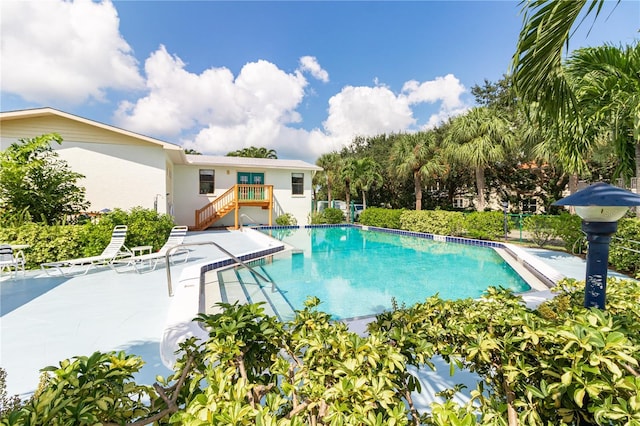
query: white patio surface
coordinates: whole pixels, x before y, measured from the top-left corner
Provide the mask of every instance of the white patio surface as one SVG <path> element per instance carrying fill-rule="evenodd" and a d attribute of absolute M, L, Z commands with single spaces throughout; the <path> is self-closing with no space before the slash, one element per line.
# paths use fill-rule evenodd
<path fill-rule="evenodd" d="M 168 296 L 166 267 L 158 267 L 155 271 L 141 274 L 133 272 L 119 274 L 108 268 L 81 276 L 52 278 L 39 271 L 29 271 L 26 276 L 0 281 L 0 366 L 7 371 L 8 394 L 26 397 L 36 389 L 39 379 L 39 369 L 49 365 L 57 365 L 61 360 L 80 355 L 88 356 L 96 351 L 121 350 L 141 356 L 147 364 L 136 377 L 137 383 L 152 384 L 157 375 L 166 376 L 172 372 L 162 363 L 161 348 L 163 337 L 175 322 L 176 300 Z M 433 392 L 463 382 L 472 390 L 475 386 L 475 376 L 464 372 L 449 378 L 448 365 L 435 361 L 439 366 L 438 373 L 425 369 L 419 375 L 424 391 L 413 399 L 422 409 L 434 400 Z M 180 286 L 194 286 L 199 267 L 227 257 L 210 244 L 193 247 L 188 263 L 171 266 L 171 273 L 176 291 L 180 295 Z M 213 231 L 209 232 L 188 233 L 185 243 L 195 243 L 213 240 L 237 256 L 266 248 L 265 243 L 236 231 Z M 526 250 L 551 268 L 560 271 L 559 275 L 584 279 L 585 267 L 583 260 L 574 256 L 543 250 Z M 358 333 L 364 331 L 366 321 L 355 321 L 351 328 Z M 465 401 L 465 396 L 461 395 L 459 401 Z M 188 311 L 183 317 L 192 315 Z"/>
<path fill-rule="evenodd" d="M 59 361 L 75 356 L 90 355 L 96 351 L 122 350 L 142 357 L 147 362 L 137 377 L 138 383 L 153 384 L 157 375 L 167 376 L 171 371 L 161 363 L 160 344 L 172 299 L 168 296 L 166 267 L 160 265 L 155 271 L 139 274 L 135 272 L 117 273 L 109 268 L 102 268 L 81 276 L 67 277 L 50 277 L 41 271 L 28 271 L 24 278 L 21 274 L 11 279 L 4 277 L 0 283 L 0 366 L 7 371 L 7 391 L 9 395 L 27 396 L 35 390 L 39 381 L 40 369 L 50 365 L 58 365 Z M 189 232 L 184 243 L 194 243 L 213 240 L 236 256 L 263 249 L 264 245 L 238 231 Z M 179 277 L 184 271 L 228 257 L 212 245 L 194 246 L 187 263 L 171 266 L 174 287 L 179 284 Z"/>

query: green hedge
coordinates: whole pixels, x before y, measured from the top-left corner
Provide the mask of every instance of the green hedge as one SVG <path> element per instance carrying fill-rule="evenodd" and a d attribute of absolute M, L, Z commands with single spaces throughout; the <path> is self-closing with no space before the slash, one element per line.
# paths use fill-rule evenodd
<path fill-rule="evenodd" d="M 360 214 L 359 223 L 363 225 L 394 229 L 401 229 L 401 222 L 400 217 L 405 210 L 401 209 L 397 210 L 393 209 L 388 209 L 373 207 L 369 207 Z"/>
<path fill-rule="evenodd" d="M 25 251 L 27 263 L 27 268 L 37 268 L 41 263 L 96 255 L 100 254 L 109 243 L 114 225 L 128 225 L 128 230 L 125 245 L 131 247 L 142 245 L 152 245 L 154 250 L 158 250 L 165 242 L 174 224 L 172 217 L 168 215 L 159 214 L 151 210 L 139 208 L 135 208 L 128 212 L 118 209 L 101 217 L 97 224 L 89 223 L 82 225 L 55 225 L 51 226 L 38 223 L 25 223 L 16 227 L 6 227 L 0 228 L 0 241 L 15 244 L 27 244 L 31 247 Z"/>
<path fill-rule="evenodd" d="M 465 217 L 463 213 L 459 212 L 436 210 L 423 210 L 421 211 L 404 211 L 401 216 L 401 228 L 410 231 L 436 234 L 441 235 L 462 236 L 465 226 Z"/>
<path fill-rule="evenodd" d="M 640 275 L 640 239 L 640 219 L 624 218 L 619 221 L 618 229 L 612 240 L 610 247 L 610 254 L 609 259 L 610 263 L 615 269 L 629 273 L 635 276 Z M 622 241 L 618 240 L 619 237 Z"/>
<path fill-rule="evenodd" d="M 335 224 L 342 223 L 346 220 L 344 214 L 341 209 L 333 208 L 327 208 L 320 212 L 315 212 L 310 215 L 310 224 Z"/>

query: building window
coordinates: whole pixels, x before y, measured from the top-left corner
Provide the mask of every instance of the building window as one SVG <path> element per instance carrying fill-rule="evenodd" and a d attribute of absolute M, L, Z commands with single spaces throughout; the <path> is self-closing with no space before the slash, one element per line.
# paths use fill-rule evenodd
<path fill-rule="evenodd" d="M 199 194 L 214 194 L 214 182 L 215 174 L 214 170 L 210 169 L 201 169 L 199 172 Z"/>
<path fill-rule="evenodd" d="M 292 173 L 292 195 L 303 195 L 304 189 L 304 174 L 302 173 Z"/>
<path fill-rule="evenodd" d="M 523 201 L 523 212 L 532 213 L 537 213 L 537 201 L 535 198 L 531 198 Z"/>
<path fill-rule="evenodd" d="M 459 209 L 463 209 L 468 207 L 469 205 L 468 199 L 464 197 L 460 196 L 457 196 L 453 198 L 453 207 Z"/>

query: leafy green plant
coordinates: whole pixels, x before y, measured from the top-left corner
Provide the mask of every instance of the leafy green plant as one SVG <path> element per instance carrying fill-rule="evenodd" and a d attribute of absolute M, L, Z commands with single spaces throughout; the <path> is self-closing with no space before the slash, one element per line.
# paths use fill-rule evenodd
<path fill-rule="evenodd" d="M 632 218 L 624 218 L 619 221 L 617 231 L 612 240 L 610 247 L 609 263 L 615 268 L 621 271 L 625 271 L 631 274 L 640 274 L 640 219 Z"/>
<path fill-rule="evenodd" d="M 558 230 L 560 227 L 558 223 L 560 218 L 555 216 L 535 215 L 524 218 L 524 229 L 529 232 L 534 243 L 541 247 L 546 245 L 558 236 Z"/>
<path fill-rule="evenodd" d="M 320 300 L 311 297 L 291 321 L 282 323 L 265 313 L 261 305 L 220 304 L 219 314 L 197 316 L 210 335 L 204 342 L 192 338 L 182 343 L 173 375 L 159 379 L 153 387 L 136 385 L 131 376 L 141 367 L 141 359 L 119 353 L 100 354 L 63 361 L 59 366 L 44 369 L 51 375 L 41 391 L 28 403 L 4 414 L 1 425 L 70 424 L 140 424 L 335 425 L 534 425 L 637 425 L 640 420 L 640 312 L 637 308 L 640 292 L 639 282 L 609 279 L 607 311 L 583 308 L 584 283 L 564 279 L 553 290 L 558 296 L 535 310 L 525 307 L 520 297 L 502 289 L 490 288 L 480 300 L 443 300 L 436 296 L 409 307 L 394 305 L 394 310 L 377 315 L 365 338 L 349 331 L 345 323 L 332 321 L 329 315 L 317 310 Z M 422 389 L 412 371 L 430 366 L 433 355 L 438 355 L 455 367 L 475 373 L 480 378 L 468 404 L 459 405 L 453 399 L 461 384 L 439 392 L 445 402 L 432 404 L 430 412 L 417 412 L 411 393 Z"/>
<path fill-rule="evenodd" d="M 51 225 L 29 222 L 16 227 L 0 227 L 0 240 L 18 244 L 26 244 L 30 246 L 26 252 L 27 268 L 38 268 L 41 263 L 65 259 L 76 258 L 100 254 L 109 243 L 114 226 L 124 224 L 128 225 L 127 239 L 125 244 L 130 247 L 141 245 L 152 245 L 154 250 L 158 250 L 166 240 L 173 225 L 173 220 L 171 216 L 159 214 L 151 210 L 139 208 L 135 208 L 128 212 L 118 209 L 104 216 L 95 224 L 89 222 L 83 225 Z"/>
<path fill-rule="evenodd" d="M 401 216 L 405 210 L 403 209 L 388 209 L 373 207 L 369 207 L 360 213 L 359 222 L 363 225 L 394 229 L 401 229 Z"/>
<path fill-rule="evenodd" d="M 331 224 L 335 224 L 342 223 L 346 220 L 344 214 L 341 209 L 333 208 L 325 208 L 321 213 L 325 221 L 324 223 Z"/>
<path fill-rule="evenodd" d="M 495 211 L 491 212 L 473 212 L 465 215 L 465 235 L 472 238 L 491 240 L 497 240 L 504 237 L 504 215 L 502 212 Z"/>
<path fill-rule="evenodd" d="M 290 213 L 286 213 L 281 215 L 276 218 L 276 224 L 282 226 L 293 226 L 297 225 L 297 221 L 295 217 Z"/>
<path fill-rule="evenodd" d="M 152 408 L 145 403 L 145 399 L 154 400 L 157 396 L 153 387 L 134 384 L 133 376 L 144 364 L 140 357 L 118 353 L 96 353 L 88 357 L 81 356 L 62 361 L 58 367 L 46 367 L 43 371 L 51 373 L 43 390 L 20 408 L 9 413 L 0 420 L 2 425 L 64 425 L 71 424 L 80 426 L 109 423 L 124 424 L 135 419 L 147 416 Z"/>
<path fill-rule="evenodd" d="M 581 229 L 581 220 L 579 216 L 570 214 L 566 212 L 562 212 L 555 224 L 557 226 L 556 233 L 559 238 L 563 241 L 564 248 L 569 252 L 580 252 L 585 235 Z"/>
<path fill-rule="evenodd" d="M 6 371 L 0 367 L 0 418 L 9 413 L 20 409 L 22 404 L 19 396 L 15 395 L 11 396 L 7 395 L 6 386 Z"/>
<path fill-rule="evenodd" d="M 62 144 L 62 137 L 54 132 L 29 139 L 21 139 L 17 142 L 12 144 L 5 150 L 0 152 L 0 210 L 4 211 L 3 215 L 23 215 L 26 209 L 31 219 L 37 222 L 53 223 L 64 220 L 65 216 L 80 212 L 90 206 L 85 197 L 85 189 L 76 183 L 84 176 L 71 170 L 70 166 L 51 148 L 51 143 Z"/>
<path fill-rule="evenodd" d="M 401 216 L 401 229 L 405 229 L 411 231 L 429 233 L 440 235 L 461 236 L 464 225 L 464 216 L 462 212 L 457 212 L 438 210 L 424 210 L 422 211 L 404 211 Z"/>

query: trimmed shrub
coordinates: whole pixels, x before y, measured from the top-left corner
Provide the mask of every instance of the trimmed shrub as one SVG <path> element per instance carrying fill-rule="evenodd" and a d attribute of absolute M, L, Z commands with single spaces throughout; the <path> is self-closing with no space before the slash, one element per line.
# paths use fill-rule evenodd
<path fill-rule="evenodd" d="M 359 223 L 363 225 L 370 226 L 394 229 L 401 229 L 401 222 L 400 218 L 405 209 L 388 209 L 373 207 L 369 207 L 360 214 Z"/>
<path fill-rule="evenodd" d="M 504 237 L 504 213 L 497 211 L 493 211 L 491 212 L 474 212 L 470 213 L 465 216 L 465 235 L 472 238 L 487 240 L 496 240 Z"/>
<path fill-rule="evenodd" d="M 581 252 L 582 243 L 585 236 L 581 229 L 581 218 L 576 215 L 569 214 L 568 212 L 561 213 L 556 222 L 557 227 L 556 232 L 557 236 L 563 241 L 563 245 L 566 250 L 571 253 L 576 253 Z"/>
<path fill-rule="evenodd" d="M 547 244 L 558 236 L 558 230 L 559 226 L 558 222 L 560 218 L 556 216 L 536 215 L 535 215 L 524 218 L 524 229 L 531 234 L 531 237 L 534 243 L 541 247 Z"/>
<path fill-rule="evenodd" d="M 611 242 L 609 261 L 612 266 L 618 270 L 628 272 L 633 275 L 640 273 L 640 245 L 640 219 L 624 218 L 618 222 L 618 229 Z"/>
<path fill-rule="evenodd" d="M 441 235 L 461 236 L 464 225 L 464 214 L 460 212 L 445 211 L 439 210 L 424 210 L 422 211 L 404 211 L 401 216 L 401 228 L 409 231 L 418 232 L 429 233 Z"/>
<path fill-rule="evenodd" d="M 335 224 L 342 223 L 346 220 L 344 214 L 341 209 L 331 208 L 327 208 L 320 212 L 312 212 L 309 217 L 309 224 Z"/>
<path fill-rule="evenodd" d="M 297 221 L 295 217 L 290 213 L 286 213 L 277 217 L 275 221 L 277 225 L 282 226 L 292 226 L 297 225 Z"/>

